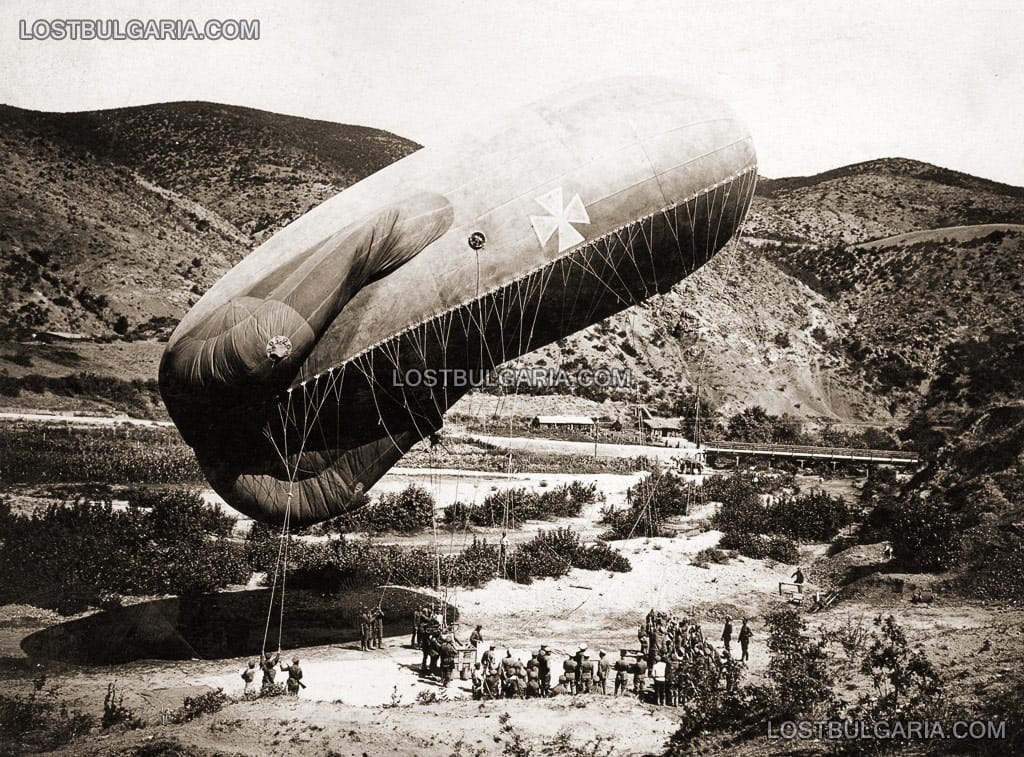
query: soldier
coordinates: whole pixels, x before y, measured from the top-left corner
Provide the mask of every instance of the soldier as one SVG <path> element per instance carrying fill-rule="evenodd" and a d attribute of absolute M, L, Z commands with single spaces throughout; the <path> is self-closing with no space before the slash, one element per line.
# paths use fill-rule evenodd
<path fill-rule="evenodd" d="M 586 643 L 581 643 L 575 655 L 575 664 L 576 662 L 574 684 L 576 693 L 582 693 L 582 665 L 587 651 L 587 647 Z"/>
<path fill-rule="evenodd" d="M 507 697 L 514 696 L 516 687 L 515 680 L 515 660 L 513 659 L 511 649 L 507 649 L 506 655 L 501 661 L 500 666 L 503 694 Z"/>
<path fill-rule="evenodd" d="M 527 663 L 526 668 L 527 684 L 526 697 L 536 697 L 541 695 L 539 668 L 539 658 L 540 652 L 535 652 Z"/>
<path fill-rule="evenodd" d="M 411 646 L 415 649 L 417 646 L 417 639 L 421 624 L 421 612 L 420 608 L 415 608 L 413 614 L 411 641 Z"/>
<path fill-rule="evenodd" d="M 550 657 L 546 645 L 542 644 L 538 653 L 538 672 L 540 684 L 541 694 L 545 696 L 549 693 L 550 687 L 550 678 L 551 674 L 550 667 Z"/>
<path fill-rule="evenodd" d="M 573 693 L 570 690 L 572 681 L 572 677 L 570 675 L 563 673 L 559 678 L 558 684 L 551 690 L 551 695 L 554 696 Z"/>
<path fill-rule="evenodd" d="M 455 667 L 457 652 L 452 634 L 448 634 L 441 645 L 440 650 L 441 685 L 447 687 L 452 678 L 452 673 Z"/>
<path fill-rule="evenodd" d="M 384 615 L 379 604 L 374 610 L 372 614 L 372 631 L 373 635 L 372 640 L 373 646 L 378 649 L 382 648 L 383 624 Z"/>
<path fill-rule="evenodd" d="M 614 695 L 618 696 L 623 693 L 626 693 L 628 689 L 628 683 L 629 663 L 627 659 L 625 650 L 620 650 L 620 657 L 615 663 L 614 668 L 615 672 Z"/>
<path fill-rule="evenodd" d="M 359 617 L 360 621 L 361 645 L 361 651 L 368 651 L 372 646 L 372 616 L 368 609 L 362 604 Z"/>
<path fill-rule="evenodd" d="M 666 700 L 665 692 L 666 674 L 666 663 L 663 657 L 659 656 L 651 670 L 654 685 L 655 701 L 657 705 L 664 705 Z"/>
<path fill-rule="evenodd" d="M 497 663 L 494 652 L 495 646 L 494 644 L 490 644 L 488 649 L 485 651 L 481 657 L 481 661 L 485 674 L 492 670 L 496 670 Z"/>
<path fill-rule="evenodd" d="M 482 625 L 477 625 L 471 634 L 469 639 L 469 643 L 475 651 L 483 640 L 482 633 Z"/>
<path fill-rule="evenodd" d="M 254 685 L 256 665 L 256 660 L 250 660 L 247 667 L 242 671 L 241 676 L 244 682 L 244 687 L 243 694 L 248 695 L 254 690 Z"/>
<path fill-rule="evenodd" d="M 642 624 L 638 627 L 637 638 L 640 645 L 640 653 L 642 657 L 647 657 L 648 642 L 649 638 L 648 626 L 646 624 Z"/>
<path fill-rule="evenodd" d="M 607 694 L 607 689 L 606 685 L 611 667 L 610 661 L 608 660 L 604 650 L 599 650 L 599 659 L 597 665 L 597 687 L 602 694 Z"/>
<path fill-rule="evenodd" d="M 493 666 L 485 670 L 484 679 L 484 699 L 493 699 L 500 698 L 501 694 L 501 679 L 497 666 Z"/>
<path fill-rule="evenodd" d="M 741 648 L 741 661 L 748 661 L 749 659 L 748 647 L 752 634 L 748 624 L 748 619 L 744 618 L 738 636 Z"/>
<path fill-rule="evenodd" d="M 281 665 L 281 670 L 288 673 L 288 678 L 286 685 L 288 695 L 297 696 L 300 688 L 306 688 L 302 681 L 303 673 L 299 664 L 299 657 L 292 658 L 291 665 Z"/>
<path fill-rule="evenodd" d="M 582 661 L 577 669 L 579 674 L 579 687 L 580 693 L 591 693 L 594 677 L 594 664 L 590 659 L 589 654 L 585 650 L 582 654 Z"/>
<path fill-rule="evenodd" d="M 793 582 L 794 583 L 799 586 L 803 584 L 805 580 L 804 575 L 800 566 L 798 566 L 792 576 Z"/>
<path fill-rule="evenodd" d="M 274 687 L 277 669 L 280 659 L 279 653 L 276 655 L 270 652 L 266 652 L 264 657 L 261 662 L 261 668 L 263 675 L 261 685 L 261 690 L 265 690 L 270 687 Z"/>
<path fill-rule="evenodd" d="M 731 622 L 731 618 L 727 617 L 725 621 L 723 632 L 721 637 L 724 647 L 725 654 L 731 658 L 731 640 L 733 631 L 733 627 Z"/>
<path fill-rule="evenodd" d="M 439 661 L 441 653 L 442 642 L 441 637 L 439 632 L 433 632 L 428 636 L 430 665 L 430 673 L 435 676 L 440 676 Z"/>
<path fill-rule="evenodd" d="M 431 634 L 427 631 L 425 626 L 421 626 L 419 637 L 420 646 L 422 653 L 422 659 L 420 669 L 421 676 L 426 674 L 428 667 L 428 663 L 431 647 Z"/>
<path fill-rule="evenodd" d="M 678 680 L 679 660 L 676 654 L 672 653 L 665 661 L 665 684 L 666 704 L 673 706 L 677 706 Z"/>
<path fill-rule="evenodd" d="M 640 656 L 636 662 L 634 668 L 634 677 L 633 681 L 634 689 L 634 693 L 641 698 L 644 690 L 646 674 L 648 669 L 646 659 Z"/>
<path fill-rule="evenodd" d="M 476 662 L 472 671 L 472 692 L 474 700 L 484 698 L 484 678 L 482 670 L 482 666 L 480 662 Z"/>
<path fill-rule="evenodd" d="M 577 663 L 575 657 L 568 657 L 563 663 L 563 675 L 568 678 L 569 693 L 576 694 L 577 692 L 575 685 L 577 674 Z"/>

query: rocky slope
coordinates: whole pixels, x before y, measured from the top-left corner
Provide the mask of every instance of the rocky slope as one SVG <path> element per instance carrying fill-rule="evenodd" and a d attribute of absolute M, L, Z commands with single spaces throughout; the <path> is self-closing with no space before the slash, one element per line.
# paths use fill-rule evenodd
<path fill-rule="evenodd" d="M 613 393 L 620 407 L 639 398 L 661 412 L 687 412 L 686 393 L 696 387 L 725 413 L 756 404 L 774 413 L 895 425 L 925 405 L 944 412 L 993 393 L 1004 398 L 1024 319 L 1020 282 L 1024 267 L 1024 190 L 906 159 L 883 159 L 807 177 L 761 181 L 743 236 L 673 291 L 523 359 L 523 364 L 630 367 L 640 387 Z M 345 186 L 416 149 L 417 145 L 385 132 L 204 103 L 166 104 L 80 114 L 50 114 L 0 107 L 0 141 L 5 159 L 0 170 L 1 329 L 11 339 L 44 329 L 140 338 L 165 336 L 200 293 L 265 237 Z M 0 370 L 17 377 L 40 366 L 51 372 L 60 369 L 9 345 L 0 349 Z M 159 349 L 144 348 L 127 377 L 152 378 Z M 91 369 L 124 376 L 124 359 L 106 367 L 100 354 Z M 986 356 L 996 375 L 973 375 L 978 355 Z"/>

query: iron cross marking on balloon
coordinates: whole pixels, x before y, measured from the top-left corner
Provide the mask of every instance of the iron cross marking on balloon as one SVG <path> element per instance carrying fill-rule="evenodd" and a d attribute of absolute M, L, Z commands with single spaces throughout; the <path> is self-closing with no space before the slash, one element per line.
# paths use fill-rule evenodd
<path fill-rule="evenodd" d="M 543 248 L 557 230 L 558 236 L 558 251 L 562 252 L 584 240 L 583 236 L 572 224 L 590 224 L 590 219 L 586 209 L 578 193 L 574 195 L 567 205 L 563 203 L 563 189 L 559 187 L 536 198 L 536 202 L 550 214 L 530 216 L 531 223 Z"/>

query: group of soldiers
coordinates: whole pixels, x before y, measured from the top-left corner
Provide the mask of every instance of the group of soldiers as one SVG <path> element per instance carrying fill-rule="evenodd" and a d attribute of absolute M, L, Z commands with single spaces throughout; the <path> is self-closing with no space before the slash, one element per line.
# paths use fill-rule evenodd
<path fill-rule="evenodd" d="M 260 693 L 264 693 L 276 686 L 276 675 L 279 669 L 283 672 L 287 672 L 286 690 L 289 695 L 297 696 L 301 688 L 305 688 L 305 684 L 302 682 L 303 674 L 298 657 L 294 657 L 289 665 L 281 664 L 280 653 L 265 652 L 258 663 L 262 674 Z M 247 695 L 256 693 L 255 680 L 257 660 L 250 660 L 246 668 L 242 670 L 241 676 L 245 684 L 243 692 Z"/>
<path fill-rule="evenodd" d="M 384 615 L 380 606 L 369 608 L 364 604 L 360 608 L 359 616 L 361 637 L 361 651 L 367 651 L 381 648 L 383 644 L 383 623 Z"/>
<path fill-rule="evenodd" d="M 447 687 L 452 680 L 459 652 L 458 643 L 453 632 L 448 629 L 441 608 L 436 605 L 422 607 L 414 612 L 411 646 L 421 648 L 422 656 L 420 669 L 421 677 L 435 677 L 440 681 L 441 685 Z M 479 625 L 474 633 L 479 637 Z"/>
<path fill-rule="evenodd" d="M 749 660 L 749 644 L 753 634 L 747 620 L 743 620 L 736 636 L 741 652 L 739 660 L 733 657 L 731 646 L 734 632 L 732 619 L 726 618 L 721 638 L 723 646 L 721 653 L 705 638 L 700 625 L 676 616 L 652 610 L 637 629 L 638 650 L 621 649 L 617 660 L 601 649 L 594 656 L 584 643 L 558 667 L 547 645 L 542 644 L 525 663 L 509 649 L 500 660 L 492 643 L 480 654 L 472 672 L 473 696 L 480 699 L 544 697 L 548 696 L 597 694 L 630 695 L 661 705 L 676 706 L 692 692 L 709 687 L 735 688 L 743 662 Z M 481 630 L 478 625 L 469 643 L 479 650 L 483 644 Z"/>

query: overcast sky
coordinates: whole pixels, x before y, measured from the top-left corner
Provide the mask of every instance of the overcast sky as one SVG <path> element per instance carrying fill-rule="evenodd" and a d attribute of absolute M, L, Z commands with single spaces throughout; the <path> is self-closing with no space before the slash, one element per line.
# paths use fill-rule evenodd
<path fill-rule="evenodd" d="M 79 2 L 35 0 L 0 0 L 0 103 L 41 110 L 84 110 L 176 100 L 203 100 L 244 105 L 284 113 L 384 128 L 427 145 L 439 141 L 471 124 L 570 84 L 624 74 L 655 74 L 693 81 L 731 103 L 753 130 L 762 174 L 773 177 L 812 173 L 848 163 L 884 156 L 909 157 L 1024 186 L 1024 56 L 1020 54 L 1024 17 L 1020 0 L 977 2 L 764 1 L 620 0 L 445 0 L 292 0 L 288 2 L 183 1 Z M 85 18 L 137 18 L 259 18 L 262 38 L 257 42 L 195 41 L 19 41 L 19 19 Z"/>

